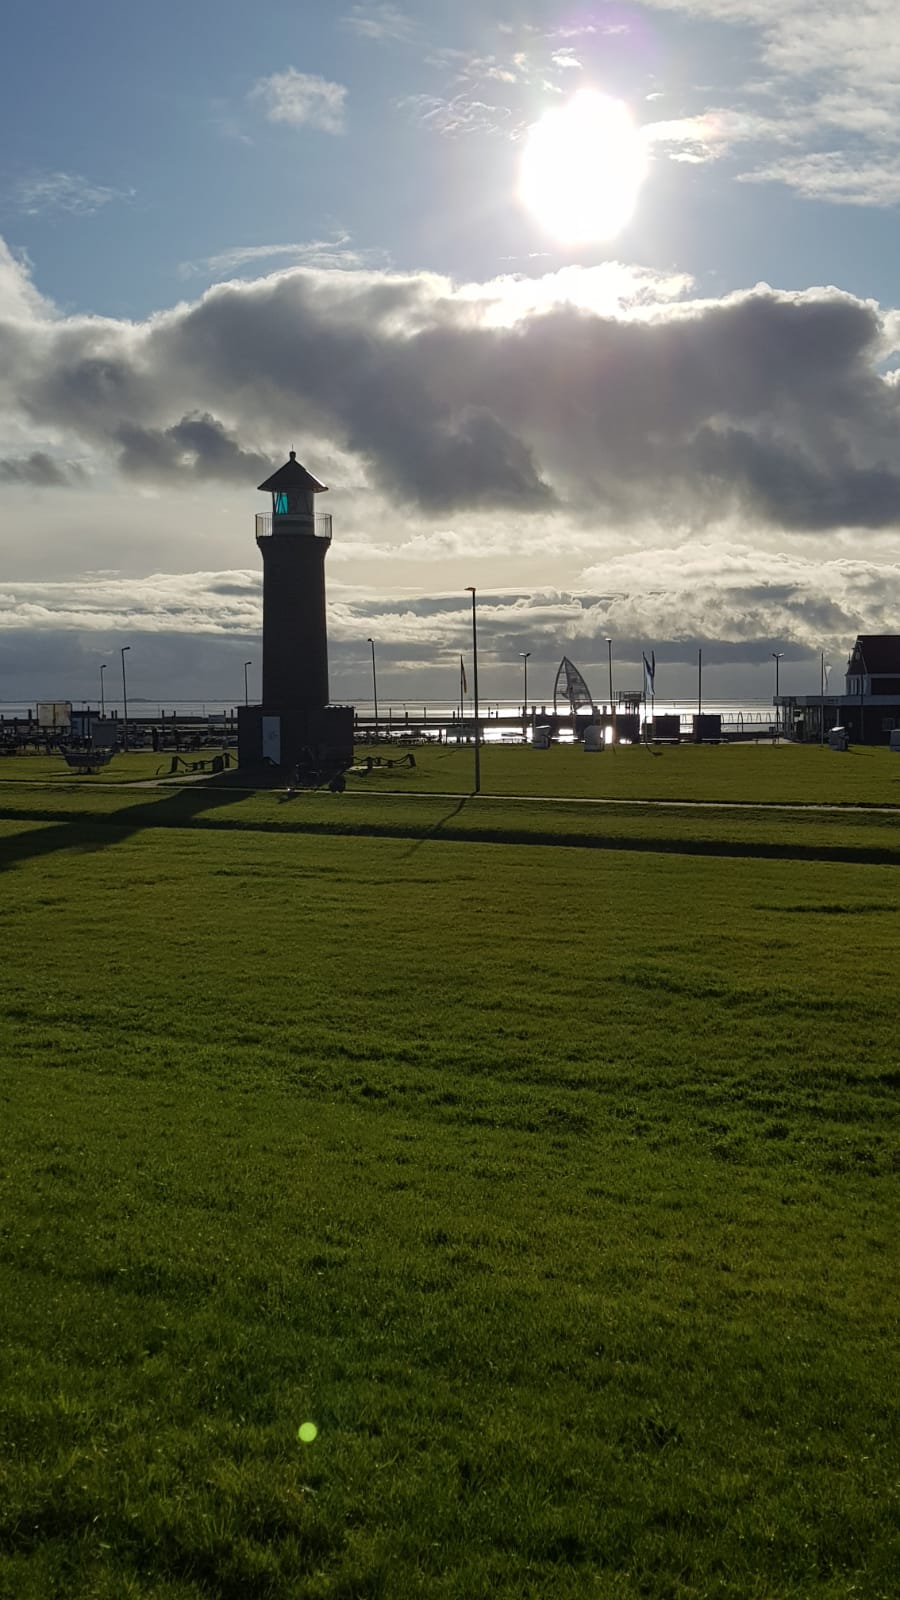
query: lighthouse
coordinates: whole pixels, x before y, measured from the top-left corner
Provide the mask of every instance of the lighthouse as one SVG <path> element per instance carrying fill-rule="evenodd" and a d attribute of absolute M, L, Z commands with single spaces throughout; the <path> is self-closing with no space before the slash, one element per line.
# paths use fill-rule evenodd
<path fill-rule="evenodd" d="M 240 767 L 266 765 L 291 771 L 299 764 L 340 767 L 352 761 L 353 707 L 329 705 L 327 633 L 324 563 L 332 538 L 332 517 L 315 509 L 315 498 L 327 488 L 301 464 L 292 448 L 288 461 L 258 486 L 271 497 L 271 511 L 256 514 L 256 542 L 263 560 L 262 705 L 240 708 L 238 722 Z"/>

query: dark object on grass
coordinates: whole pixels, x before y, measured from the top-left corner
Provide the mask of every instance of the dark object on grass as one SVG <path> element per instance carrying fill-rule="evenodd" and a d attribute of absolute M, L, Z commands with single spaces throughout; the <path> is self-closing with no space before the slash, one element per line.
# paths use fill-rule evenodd
<path fill-rule="evenodd" d="M 67 764 L 71 768 L 88 773 L 94 772 L 108 764 L 112 757 L 113 751 L 108 749 L 88 750 L 79 750 L 65 749 L 62 753 Z"/>
<path fill-rule="evenodd" d="M 346 786 L 345 770 L 346 766 L 344 762 L 324 761 L 308 749 L 304 749 L 294 768 L 291 781 L 283 798 L 287 800 L 294 798 L 297 793 L 303 790 L 317 790 L 326 788 L 332 793 L 342 793 Z"/>
<path fill-rule="evenodd" d="M 376 767 L 390 769 L 406 766 L 413 769 L 417 766 L 413 752 L 408 752 L 402 756 L 392 759 L 370 756 L 366 756 L 363 765 L 356 766 L 351 770 L 360 775 L 367 775 Z"/>

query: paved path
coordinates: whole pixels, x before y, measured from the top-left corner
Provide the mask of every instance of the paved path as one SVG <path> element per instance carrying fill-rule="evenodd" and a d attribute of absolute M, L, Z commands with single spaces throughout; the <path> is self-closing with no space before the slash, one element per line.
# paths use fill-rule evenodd
<path fill-rule="evenodd" d="M 479 794 L 469 792 L 383 790 L 376 791 L 383 797 L 432 798 L 451 800 L 468 799 L 491 802 L 610 807 L 614 806 L 641 807 L 769 811 L 854 813 L 896 815 L 900 818 L 900 802 L 893 805 L 865 805 L 854 803 L 785 802 L 669 799 L 642 797 L 576 797 L 570 796 Z M 343 798 L 367 795 L 365 790 L 346 791 Z M 376 792 L 368 791 L 370 797 Z"/>

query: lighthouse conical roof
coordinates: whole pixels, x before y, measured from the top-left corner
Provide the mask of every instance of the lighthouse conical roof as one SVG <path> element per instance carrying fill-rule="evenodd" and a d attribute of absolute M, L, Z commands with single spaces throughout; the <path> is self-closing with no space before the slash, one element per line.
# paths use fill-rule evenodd
<path fill-rule="evenodd" d="M 262 491 L 281 491 L 300 490 L 314 493 L 327 492 L 327 486 L 321 483 L 296 460 L 295 452 L 291 449 L 288 461 L 257 487 Z"/>

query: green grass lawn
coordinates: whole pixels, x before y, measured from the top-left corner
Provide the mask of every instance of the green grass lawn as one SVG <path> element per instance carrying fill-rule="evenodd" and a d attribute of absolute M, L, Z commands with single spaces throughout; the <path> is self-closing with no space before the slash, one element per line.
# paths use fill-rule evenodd
<path fill-rule="evenodd" d="M 900 756 L 884 747 L 854 747 L 843 753 L 816 746 L 780 744 L 701 746 L 687 744 L 678 746 L 623 746 L 610 751 L 586 754 L 579 745 L 557 745 L 544 752 L 523 746 L 484 745 L 481 752 L 482 789 L 493 794 L 764 803 L 900 804 Z M 470 747 L 427 745 L 414 748 L 416 769 L 375 770 L 368 778 L 352 778 L 351 785 L 416 791 L 470 792 L 473 786 L 474 750 Z M 361 748 L 360 753 L 391 759 L 403 751 L 383 746 Z"/>
<path fill-rule="evenodd" d="M 562 848 L 546 840 L 547 806 L 418 798 L 246 795 L 239 789 L 105 790 L 80 784 L 0 793 L 4 981 L 0 997 L 2 1059 L 0 1594 L 28 1600 L 290 1600 L 760 1597 L 892 1597 L 898 1590 L 896 1019 L 900 913 L 889 818 L 800 816 L 731 813 L 549 807 L 567 846 L 602 825 L 608 849 Z M 884 841 L 879 865 L 828 854 Z M 694 852 L 711 836 L 729 851 L 715 860 Z M 812 838 L 822 859 L 797 857 Z"/>
<path fill-rule="evenodd" d="M 101 768 L 95 773 L 76 771 L 70 768 L 61 754 L 21 754 L 0 759 L 0 789 L 9 782 L 74 783 L 79 785 L 118 784 L 149 780 L 169 774 L 175 752 L 170 750 L 162 752 L 140 751 L 117 752 L 107 766 Z M 179 762 L 188 767 L 197 762 L 210 760 L 220 753 L 219 749 L 203 749 L 196 751 L 178 752 Z"/>
<path fill-rule="evenodd" d="M 624 746 L 608 752 L 587 754 L 578 746 L 558 745 L 545 752 L 522 746 L 485 745 L 481 752 L 482 792 L 496 796 L 530 796 L 578 800 L 605 799 L 767 804 L 900 805 L 900 757 L 883 747 L 855 747 L 844 754 L 815 746 L 780 745 Z M 173 753 L 141 751 L 117 754 L 109 766 L 92 775 L 71 772 L 61 756 L 28 755 L 0 760 L 0 800 L 8 785 L 37 782 L 65 789 L 127 785 L 169 775 Z M 366 777 L 350 774 L 349 791 L 470 794 L 473 787 L 474 755 L 472 748 L 433 744 L 413 747 L 416 767 L 377 768 Z M 357 763 L 369 755 L 390 760 L 404 755 L 406 746 L 358 747 Z M 247 771 L 227 774 L 227 785 L 255 787 L 258 776 Z M 217 749 L 184 754 L 186 763 L 214 757 Z"/>

